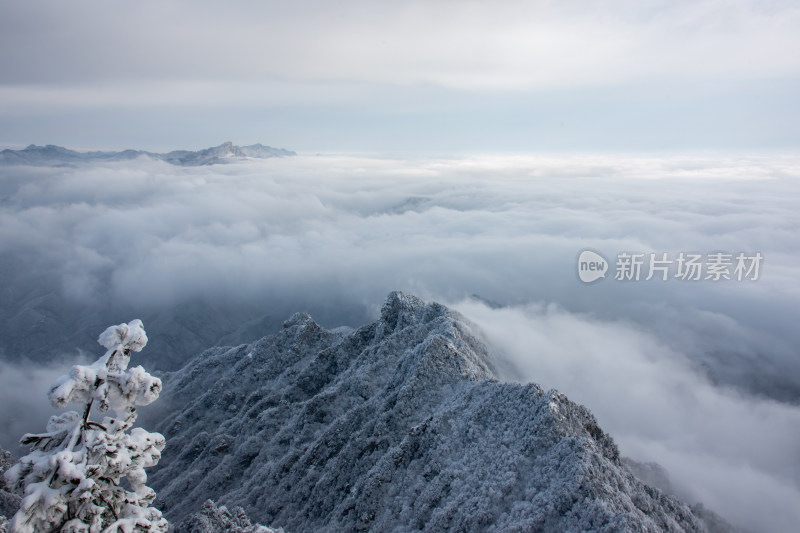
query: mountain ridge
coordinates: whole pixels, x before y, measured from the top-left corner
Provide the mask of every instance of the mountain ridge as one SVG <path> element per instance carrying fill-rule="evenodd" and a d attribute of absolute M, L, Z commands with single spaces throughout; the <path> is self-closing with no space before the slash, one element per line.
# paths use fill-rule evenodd
<path fill-rule="evenodd" d="M 180 166 L 197 166 L 219 164 L 250 158 L 260 159 L 298 155 L 294 151 L 266 146 L 259 143 L 247 146 L 238 146 L 229 141 L 220 145 L 195 151 L 187 150 L 176 150 L 165 153 L 128 149 L 120 151 L 98 151 L 80 152 L 55 145 L 40 146 L 32 144 L 21 150 L 7 149 L 0 151 L 0 164 L 13 165 L 39 165 L 43 166 L 73 164 L 96 161 L 124 161 L 144 157 L 163 161 Z"/>
<path fill-rule="evenodd" d="M 465 318 L 444 306 L 397 292 L 389 294 L 378 320 L 351 332 L 324 330 L 305 313 L 294 314 L 277 334 L 241 346 L 209 349 L 180 370 L 164 377 L 163 411 L 150 413 L 156 429 L 167 437 L 168 446 L 149 480 L 158 493 L 157 505 L 172 522 L 183 520 L 210 498 L 224 505 L 241 506 L 253 521 L 281 526 L 288 531 L 479 531 L 483 530 L 602 531 L 708 531 L 687 505 L 641 482 L 621 463 L 615 441 L 604 433 L 591 413 L 554 389 L 547 391 L 534 384 L 501 383 L 496 377 L 494 359 Z"/>

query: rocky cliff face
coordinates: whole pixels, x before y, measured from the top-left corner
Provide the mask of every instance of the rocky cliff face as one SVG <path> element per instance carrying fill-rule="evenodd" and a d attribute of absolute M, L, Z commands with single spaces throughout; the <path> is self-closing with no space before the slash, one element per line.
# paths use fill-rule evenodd
<path fill-rule="evenodd" d="M 161 417 L 159 429 L 167 438 L 167 448 L 149 480 L 159 495 L 156 504 L 172 522 L 184 520 L 210 497 L 221 504 L 241 506 L 252 521 L 282 527 L 288 532 L 315 531 L 705 531 L 705 527 L 685 504 L 638 481 L 620 461 L 617 447 L 586 408 L 575 404 L 556 391 L 496 381 L 491 357 L 462 316 L 440 305 L 395 292 L 387 300 L 379 320 L 354 331 L 327 331 L 303 313 L 292 317 L 278 334 L 239 347 L 211 349 L 165 380 L 160 412 L 149 412 L 150 419 Z"/>

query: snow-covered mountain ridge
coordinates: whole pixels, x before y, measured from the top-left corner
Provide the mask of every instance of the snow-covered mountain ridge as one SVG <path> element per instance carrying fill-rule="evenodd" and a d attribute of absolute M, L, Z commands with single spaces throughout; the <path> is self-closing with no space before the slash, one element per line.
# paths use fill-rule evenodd
<path fill-rule="evenodd" d="M 210 349 L 180 370 L 165 377 L 160 409 L 141 418 L 162 419 L 154 428 L 166 435 L 168 445 L 159 464 L 151 473 L 149 483 L 158 493 L 157 505 L 174 524 L 198 509 L 208 497 L 226 505 L 242 506 L 252 520 L 291 531 L 707 531 L 687 505 L 638 481 L 620 461 L 618 449 L 590 412 L 554 390 L 497 381 L 492 356 L 463 317 L 441 305 L 399 293 L 389 295 L 379 320 L 353 331 L 327 331 L 305 314 L 295 314 L 278 333 L 245 346 Z"/>
<path fill-rule="evenodd" d="M 8 149 L 0 151 L 0 164 L 15 165 L 61 165 L 95 161 L 125 161 L 144 156 L 183 166 L 196 166 L 226 163 L 236 159 L 253 158 L 259 159 L 297 155 L 293 151 L 256 144 L 242 147 L 227 142 L 218 146 L 196 151 L 182 150 L 160 153 L 128 149 L 123 151 L 111 152 L 98 151 L 86 152 L 79 152 L 55 145 L 39 146 L 33 144 L 21 150 Z"/>

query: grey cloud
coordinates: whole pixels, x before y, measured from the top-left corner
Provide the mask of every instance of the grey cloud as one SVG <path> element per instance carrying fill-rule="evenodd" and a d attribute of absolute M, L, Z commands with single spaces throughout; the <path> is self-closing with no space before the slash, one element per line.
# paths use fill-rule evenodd
<path fill-rule="evenodd" d="M 462 88 L 562 87 L 577 84 L 601 85 L 626 80 L 669 76 L 754 75 L 778 76 L 797 72 L 797 59 L 783 51 L 797 47 L 798 10 L 790 4 L 741 1 L 678 2 L 667 5 L 636 2 L 578 5 L 547 2 L 486 4 L 482 2 L 402 2 L 228 2 L 224 7 L 214 2 L 142 2 L 123 4 L 84 0 L 66 5 L 42 2 L 6 3 L 1 44 L 18 53 L 4 56 L 0 68 L 7 83 L 155 79 L 284 79 L 370 82 L 397 84 L 431 83 Z"/>
<path fill-rule="evenodd" d="M 495 2 L 465 1 L 231 2 L 139 2 L 132 4 L 84 0 L 63 4 L 48 2 L 2 2 L 0 48 L 9 52 L 0 57 L 0 143 L 48 143 L 97 148 L 136 146 L 157 150 L 216 143 L 220 136 L 237 140 L 267 136 L 295 149 L 404 149 L 489 150 L 718 148 L 792 146 L 798 143 L 796 98 L 800 67 L 797 55 L 784 52 L 799 48 L 800 12 L 792 2 L 758 2 L 754 0 L 682 2 Z"/>

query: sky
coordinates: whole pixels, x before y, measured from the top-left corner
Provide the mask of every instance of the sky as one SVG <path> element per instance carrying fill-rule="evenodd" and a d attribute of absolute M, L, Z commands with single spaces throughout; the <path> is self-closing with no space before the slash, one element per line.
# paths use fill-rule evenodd
<path fill-rule="evenodd" d="M 73 148 L 197 149 L 231 140 L 243 145 L 256 142 L 308 152 L 345 151 L 453 153 L 558 151 L 787 150 L 799 145 L 800 33 L 800 6 L 791 1 L 710 0 L 690 1 L 417 1 L 277 2 L 139 1 L 20 2 L 4 0 L 0 3 L 0 99 L 0 146 L 20 148 L 30 143 L 67 145 Z"/>

